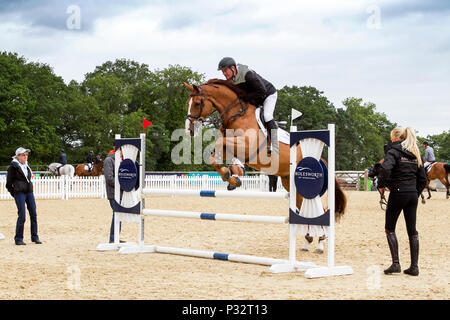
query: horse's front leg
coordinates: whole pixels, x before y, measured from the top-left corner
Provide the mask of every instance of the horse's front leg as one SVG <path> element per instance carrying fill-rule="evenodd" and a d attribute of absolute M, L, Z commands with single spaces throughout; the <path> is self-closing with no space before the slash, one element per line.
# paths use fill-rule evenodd
<path fill-rule="evenodd" d="M 446 180 L 445 178 L 439 178 L 440 182 L 446 187 L 446 199 L 448 199 L 450 195 L 449 193 L 450 185 Z"/>
<path fill-rule="evenodd" d="M 234 178 L 239 180 L 237 183 L 237 184 L 241 184 L 241 181 L 239 177 L 240 176 L 244 176 L 244 172 L 242 167 L 238 164 L 232 164 L 229 168 L 231 174 Z M 236 189 L 236 186 L 232 186 L 230 183 L 227 187 L 227 190 L 231 191 L 232 190 Z"/>
<path fill-rule="evenodd" d="M 234 150 L 234 138 L 219 138 L 216 142 L 215 148 L 215 152 L 210 156 L 210 163 L 219 174 L 224 182 L 228 182 L 231 186 L 236 187 L 240 187 L 242 183 L 240 179 L 237 175 L 233 175 L 229 168 L 225 166 L 225 162 L 233 157 L 234 153 L 232 151 L 230 154 L 230 150 Z"/>

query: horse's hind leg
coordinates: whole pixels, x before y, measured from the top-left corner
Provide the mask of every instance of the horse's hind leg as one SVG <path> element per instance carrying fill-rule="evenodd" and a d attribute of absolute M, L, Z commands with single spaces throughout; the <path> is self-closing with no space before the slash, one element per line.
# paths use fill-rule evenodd
<path fill-rule="evenodd" d="M 323 254 L 324 250 L 324 244 L 326 240 L 326 238 L 325 234 L 321 236 L 320 235 L 318 242 L 318 247 L 315 252 L 315 253 L 319 254 Z"/>
<path fill-rule="evenodd" d="M 308 232 L 305 236 L 305 241 L 303 246 L 301 250 L 304 251 L 309 251 L 310 244 L 313 242 L 313 237 L 310 236 Z"/>
<path fill-rule="evenodd" d="M 446 199 L 448 199 L 450 195 L 449 194 L 450 185 L 448 181 L 447 182 L 445 178 L 439 178 L 439 179 L 441 182 L 446 188 Z"/>

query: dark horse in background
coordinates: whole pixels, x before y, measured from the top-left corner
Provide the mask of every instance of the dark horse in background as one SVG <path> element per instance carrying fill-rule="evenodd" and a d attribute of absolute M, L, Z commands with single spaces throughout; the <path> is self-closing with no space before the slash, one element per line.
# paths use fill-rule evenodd
<path fill-rule="evenodd" d="M 237 158 L 243 163 L 256 170 L 281 177 L 283 187 L 289 192 L 290 164 L 290 145 L 279 142 L 279 153 L 273 152 L 270 156 L 267 151 L 267 138 L 259 126 L 255 115 L 256 107 L 240 99 L 243 93 L 239 88 L 224 80 L 213 79 L 202 85 L 190 85 L 185 83 L 185 87 L 189 90 L 190 94 L 187 104 L 188 110 L 185 130 L 194 136 L 194 122 L 204 122 L 215 110 L 219 113 L 221 120 L 221 134 L 215 143 L 215 151 L 210 157 L 210 162 L 214 168 L 220 175 L 222 179 L 234 187 L 239 187 L 241 183 L 239 178 L 231 173 L 229 169 L 224 164 L 232 158 Z M 347 199 L 339 183 L 335 179 L 335 201 L 336 221 L 345 213 Z M 297 163 L 303 158 L 301 147 L 297 146 Z M 297 192 L 296 199 L 297 208 L 301 208 L 302 198 Z M 228 135 L 229 130 L 232 129 L 232 134 Z"/>
<path fill-rule="evenodd" d="M 440 180 L 442 184 L 446 187 L 446 199 L 450 198 L 450 165 L 442 162 L 435 162 L 427 173 L 427 179 L 426 188 L 429 195 L 426 199 L 431 199 L 431 194 L 429 185 L 431 181 L 436 179 Z M 380 162 L 373 165 L 368 169 L 368 176 L 376 180 L 379 174 L 379 171 L 384 159 L 381 159 Z M 384 194 L 384 190 L 377 189 L 380 193 L 380 207 L 385 211 L 386 201 Z M 425 204 L 425 198 L 422 192 L 421 196 L 420 194 L 422 203 Z"/>
<path fill-rule="evenodd" d="M 380 195 L 380 199 L 379 203 L 382 210 L 386 210 L 387 202 L 387 200 L 385 196 L 385 188 L 382 189 L 378 188 L 377 183 L 378 178 L 381 166 L 382 162 L 383 164 L 384 159 L 382 159 L 377 163 L 368 168 L 368 177 L 373 179 L 375 187 L 376 187 Z"/>

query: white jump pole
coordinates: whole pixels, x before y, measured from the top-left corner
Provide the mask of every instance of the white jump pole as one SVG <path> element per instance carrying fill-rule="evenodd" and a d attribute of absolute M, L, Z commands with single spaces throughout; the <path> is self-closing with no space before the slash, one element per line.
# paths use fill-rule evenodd
<path fill-rule="evenodd" d="M 143 215 L 146 216 L 172 217 L 181 218 L 191 218 L 195 219 L 224 221 L 245 222 L 271 223 L 274 224 L 284 224 L 288 223 L 288 218 L 281 216 L 268 216 L 250 215 L 236 214 L 214 213 L 209 213 L 186 211 L 165 210 L 153 209 L 143 209 Z"/>
<path fill-rule="evenodd" d="M 4 240 L 5 238 L 5 236 L 4 235 L 0 233 L 0 240 Z"/>
<path fill-rule="evenodd" d="M 181 248 L 160 246 L 155 245 L 151 246 L 146 245 L 139 248 L 135 247 L 121 247 L 118 254 L 150 253 L 160 253 L 192 257 L 208 259 L 212 259 L 226 261 L 254 264 L 263 265 L 270 265 L 287 263 L 287 260 L 247 255 L 222 253 L 218 252 L 201 250 Z M 297 262 L 296 267 L 300 270 L 304 271 L 317 266 L 313 262 Z"/>
<path fill-rule="evenodd" d="M 177 196 L 198 196 L 203 197 L 226 198 L 236 198 L 273 199 L 288 199 L 290 193 L 286 192 L 275 192 L 253 191 L 246 191 L 248 190 L 239 191 L 215 190 L 186 190 L 164 189 L 144 189 L 142 194 L 149 195 L 155 195 L 162 196 L 160 195 Z"/>

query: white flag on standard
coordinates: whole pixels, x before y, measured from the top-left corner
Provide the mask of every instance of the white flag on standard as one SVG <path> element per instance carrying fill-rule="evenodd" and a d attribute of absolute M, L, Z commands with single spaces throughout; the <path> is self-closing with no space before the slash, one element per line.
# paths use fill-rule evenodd
<path fill-rule="evenodd" d="M 302 112 L 296 110 L 292 108 L 291 111 L 291 127 L 293 124 L 293 120 L 294 120 L 302 115 Z"/>

